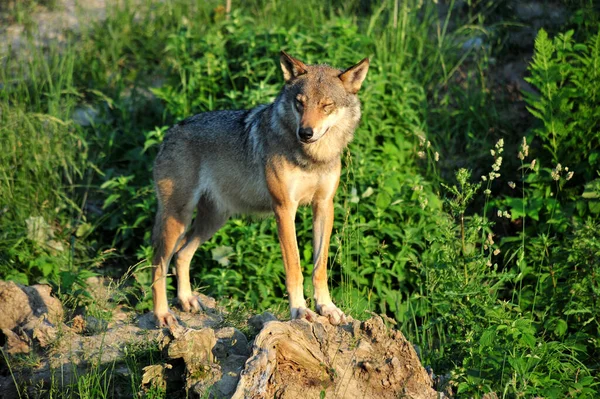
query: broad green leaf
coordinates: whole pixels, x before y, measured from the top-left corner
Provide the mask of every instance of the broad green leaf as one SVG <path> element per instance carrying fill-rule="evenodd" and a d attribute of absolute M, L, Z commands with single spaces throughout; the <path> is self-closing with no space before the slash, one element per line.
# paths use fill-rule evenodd
<path fill-rule="evenodd" d="M 376 199 L 376 205 L 379 209 L 384 210 L 390 205 L 392 199 L 390 195 L 386 192 L 385 191 L 381 191 L 377 194 Z"/>

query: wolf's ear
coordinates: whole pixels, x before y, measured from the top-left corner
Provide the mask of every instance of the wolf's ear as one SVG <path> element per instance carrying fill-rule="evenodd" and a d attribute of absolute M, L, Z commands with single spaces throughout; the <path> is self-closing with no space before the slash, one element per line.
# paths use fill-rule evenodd
<path fill-rule="evenodd" d="M 370 59 L 366 58 L 361 61 L 355 65 L 347 69 L 340 74 L 339 77 L 343 83 L 347 91 L 353 94 L 357 93 L 361 87 L 362 83 L 365 78 L 369 68 L 369 60 Z"/>
<path fill-rule="evenodd" d="M 283 51 L 281 51 L 280 60 L 281 68 L 283 72 L 285 81 L 287 82 L 307 72 L 307 66 L 301 61 L 290 56 Z"/>

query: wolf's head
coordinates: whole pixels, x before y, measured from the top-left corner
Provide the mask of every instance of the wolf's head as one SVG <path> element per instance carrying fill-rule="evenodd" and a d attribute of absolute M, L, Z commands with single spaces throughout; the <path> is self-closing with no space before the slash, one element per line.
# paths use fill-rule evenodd
<path fill-rule="evenodd" d="M 328 134 L 338 136 L 334 141 L 345 147 L 351 139 L 360 118 L 360 104 L 357 94 L 367 73 L 370 61 L 366 58 L 348 69 L 342 70 L 325 65 L 308 65 L 282 51 L 280 58 L 281 66 L 285 80 L 285 86 L 282 93 L 283 99 L 281 107 L 287 107 L 284 114 L 292 115 L 295 120 L 295 131 L 297 139 L 305 145 L 315 143 Z"/>

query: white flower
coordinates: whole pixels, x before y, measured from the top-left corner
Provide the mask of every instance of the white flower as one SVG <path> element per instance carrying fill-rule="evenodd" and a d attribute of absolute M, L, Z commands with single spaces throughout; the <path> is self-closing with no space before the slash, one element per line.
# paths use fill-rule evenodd
<path fill-rule="evenodd" d="M 366 198 L 370 197 L 374 192 L 374 190 L 373 188 L 369 186 L 363 193 L 361 196 L 362 198 Z"/>
<path fill-rule="evenodd" d="M 527 157 L 528 155 L 529 145 L 527 144 L 526 137 L 523 137 L 522 144 L 522 152 L 524 157 Z"/>
<path fill-rule="evenodd" d="M 492 164 L 492 169 L 497 172 L 498 171 L 499 171 L 501 165 L 503 160 L 501 156 L 499 156 L 495 161 L 493 165 Z"/>

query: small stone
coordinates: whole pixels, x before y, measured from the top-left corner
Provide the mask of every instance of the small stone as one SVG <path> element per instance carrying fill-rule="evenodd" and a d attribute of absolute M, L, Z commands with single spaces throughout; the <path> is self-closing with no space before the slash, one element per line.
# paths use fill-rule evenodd
<path fill-rule="evenodd" d="M 91 316 L 85 316 L 85 332 L 91 335 L 96 335 L 94 334 L 105 332 L 108 327 L 108 321 Z"/>
<path fill-rule="evenodd" d="M 466 52 L 466 51 L 477 50 L 483 47 L 483 39 L 480 37 L 473 37 L 464 42 L 462 46 L 462 50 Z"/>
<path fill-rule="evenodd" d="M 73 121 L 77 124 L 83 127 L 87 127 L 99 122 L 99 112 L 97 109 L 90 106 L 84 106 L 75 109 L 72 116 Z"/>
<path fill-rule="evenodd" d="M 272 313 L 268 312 L 263 312 L 262 314 L 256 315 L 251 317 L 248 321 L 248 325 L 252 327 L 255 331 L 260 331 L 265 325 L 266 324 L 271 321 L 276 321 L 277 319 Z"/>
<path fill-rule="evenodd" d="M 72 319 L 71 324 L 71 328 L 72 328 L 74 332 L 79 334 L 83 333 L 86 327 L 86 322 L 82 316 L 81 315 L 77 315 Z"/>
<path fill-rule="evenodd" d="M 55 327 L 46 321 L 41 319 L 36 320 L 31 322 L 24 326 L 24 329 L 31 331 L 31 335 L 41 348 L 45 348 L 49 346 L 56 341 L 57 335 L 58 335 L 57 330 Z"/>
<path fill-rule="evenodd" d="M 250 351 L 248 345 L 248 341 L 245 335 L 240 331 L 232 327 L 225 327 L 216 331 L 215 334 L 217 341 L 214 351 L 217 357 L 223 356 L 227 353 L 249 357 Z"/>
<path fill-rule="evenodd" d="M 541 17 L 544 13 L 544 6 L 539 2 L 519 2 L 515 10 L 516 16 L 520 19 L 524 21 L 529 21 L 532 19 Z"/>
<path fill-rule="evenodd" d="M 11 330 L 7 329 L 2 329 L 1 334 L 5 343 L 4 345 L 4 349 L 7 353 L 12 355 L 19 354 L 28 354 L 31 350 L 32 342 L 28 335 L 21 329 L 18 329 L 15 333 Z"/>

